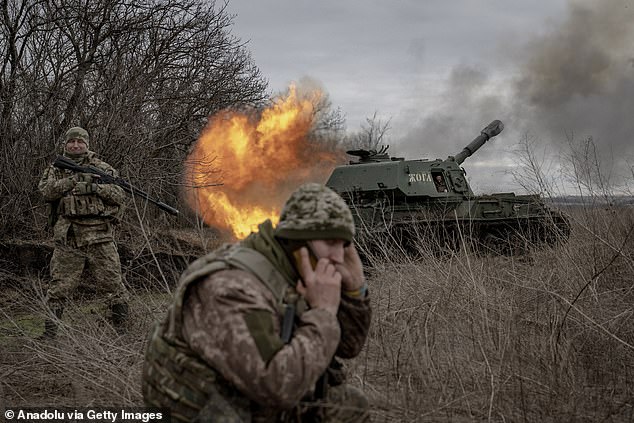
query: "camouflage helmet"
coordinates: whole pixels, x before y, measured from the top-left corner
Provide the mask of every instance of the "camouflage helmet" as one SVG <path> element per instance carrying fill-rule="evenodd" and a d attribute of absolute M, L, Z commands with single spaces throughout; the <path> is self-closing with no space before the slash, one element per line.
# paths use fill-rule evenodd
<path fill-rule="evenodd" d="M 336 239 L 351 241 L 355 233 L 355 228 L 351 212 L 342 198 L 331 189 L 323 185 L 315 183 L 306 183 L 293 192 L 283 207 L 278 224 L 275 229 L 275 236 L 282 238 L 297 240 Z"/>
<path fill-rule="evenodd" d="M 86 144 L 88 148 L 89 146 L 89 136 L 88 132 L 84 129 L 80 127 L 71 127 L 65 134 L 64 143 L 65 143 L 72 139 L 80 139 L 84 141 Z"/>

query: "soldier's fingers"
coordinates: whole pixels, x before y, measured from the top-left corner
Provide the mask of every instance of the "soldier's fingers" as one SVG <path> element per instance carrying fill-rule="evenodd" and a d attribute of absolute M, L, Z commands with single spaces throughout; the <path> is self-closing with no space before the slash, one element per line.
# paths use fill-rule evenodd
<path fill-rule="evenodd" d="M 298 280 L 296 285 L 296 289 L 299 295 L 305 297 L 306 295 L 307 290 L 302 280 Z"/>
<path fill-rule="evenodd" d="M 306 247 L 302 247 L 300 250 L 300 272 L 303 280 L 306 281 L 311 278 L 314 273 L 311 265 L 308 251 Z"/>
<path fill-rule="evenodd" d="M 342 277 L 343 277 L 341 273 L 335 270 L 333 274 L 328 277 L 327 282 L 328 285 L 335 287 L 335 288 L 340 289 L 342 282 Z"/>
<path fill-rule="evenodd" d="M 315 273 L 318 274 L 323 274 L 325 273 L 330 262 L 329 260 L 325 258 L 320 258 L 322 259 L 319 259 L 315 268 Z"/>
<path fill-rule="evenodd" d="M 356 263 L 358 260 L 360 263 L 360 258 L 357 250 L 354 244 L 355 243 L 350 243 L 350 245 L 344 249 L 344 259 L 350 262 Z"/>
<path fill-rule="evenodd" d="M 331 278 L 335 275 L 336 271 L 336 270 L 335 266 L 331 263 L 329 263 L 326 268 L 325 270 L 325 274 L 329 277 Z"/>
<path fill-rule="evenodd" d="M 335 265 L 335 269 L 345 277 L 348 277 L 349 273 L 350 275 L 350 270 L 349 270 L 347 265 L 345 263 L 343 264 L 337 264 Z"/>

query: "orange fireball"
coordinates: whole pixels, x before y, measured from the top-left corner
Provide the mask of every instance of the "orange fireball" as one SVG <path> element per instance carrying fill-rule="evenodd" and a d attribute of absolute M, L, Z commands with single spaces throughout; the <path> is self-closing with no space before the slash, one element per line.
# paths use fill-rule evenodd
<path fill-rule="evenodd" d="M 287 97 L 276 99 L 271 106 L 259 113 L 243 113 L 232 111 L 224 111 L 213 116 L 199 138 L 186 162 L 186 176 L 191 185 L 187 193 L 187 201 L 208 225 L 228 230 L 237 238 L 245 237 L 263 221 L 270 218 L 276 224 L 283 203 L 290 193 L 301 184 L 308 181 L 324 182 L 336 162 L 337 154 L 310 140 L 309 134 L 315 116 L 314 107 L 322 94 L 317 90 L 307 95 L 299 96 L 295 87 L 291 86 Z M 208 183 L 216 179 L 220 174 L 221 184 Z"/>

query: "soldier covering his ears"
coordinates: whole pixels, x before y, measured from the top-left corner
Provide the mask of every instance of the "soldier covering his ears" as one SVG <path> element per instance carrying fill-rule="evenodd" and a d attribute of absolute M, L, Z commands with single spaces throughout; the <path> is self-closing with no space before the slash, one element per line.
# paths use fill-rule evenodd
<path fill-rule="evenodd" d="M 369 422 L 368 402 L 362 391 L 344 383 L 340 363 L 333 357 L 352 358 L 359 354 L 365 342 L 371 319 L 370 302 L 361 262 L 352 241 L 355 231 L 352 215 L 342 198 L 324 185 L 310 183 L 302 186 L 293 193 L 285 204 L 276 228 L 268 220 L 259 225 L 259 230 L 237 244 L 227 245 L 192 263 L 181 278 L 172 303 L 164 320 L 155 324 L 150 334 L 143 372 L 143 395 L 147 406 L 170 407 L 172 418 L 178 421 L 268 422 L 277 421 Z"/>

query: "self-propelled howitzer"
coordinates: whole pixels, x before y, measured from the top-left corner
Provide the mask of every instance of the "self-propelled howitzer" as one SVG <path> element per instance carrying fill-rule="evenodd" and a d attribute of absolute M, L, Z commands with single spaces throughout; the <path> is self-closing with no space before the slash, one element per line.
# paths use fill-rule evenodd
<path fill-rule="evenodd" d="M 488 141 L 499 134 L 504 127 L 501 121 L 495 120 L 482 130 L 480 134 L 459 153 L 446 159 L 428 160 L 424 159 L 408 160 L 388 156 L 386 146 L 378 151 L 368 150 L 353 150 L 346 153 L 359 157 L 357 161 L 335 168 L 326 184 L 344 198 L 352 210 L 361 238 L 371 241 L 379 240 L 383 234 L 389 240 L 411 250 L 424 245 L 435 247 L 455 249 L 465 240 L 480 249 L 501 253 L 514 253 L 530 246 L 548 244 L 567 239 L 570 230 L 568 220 L 565 215 L 546 206 L 539 195 L 516 195 L 512 193 L 498 193 L 489 195 L 475 196 L 460 165 Z"/>

